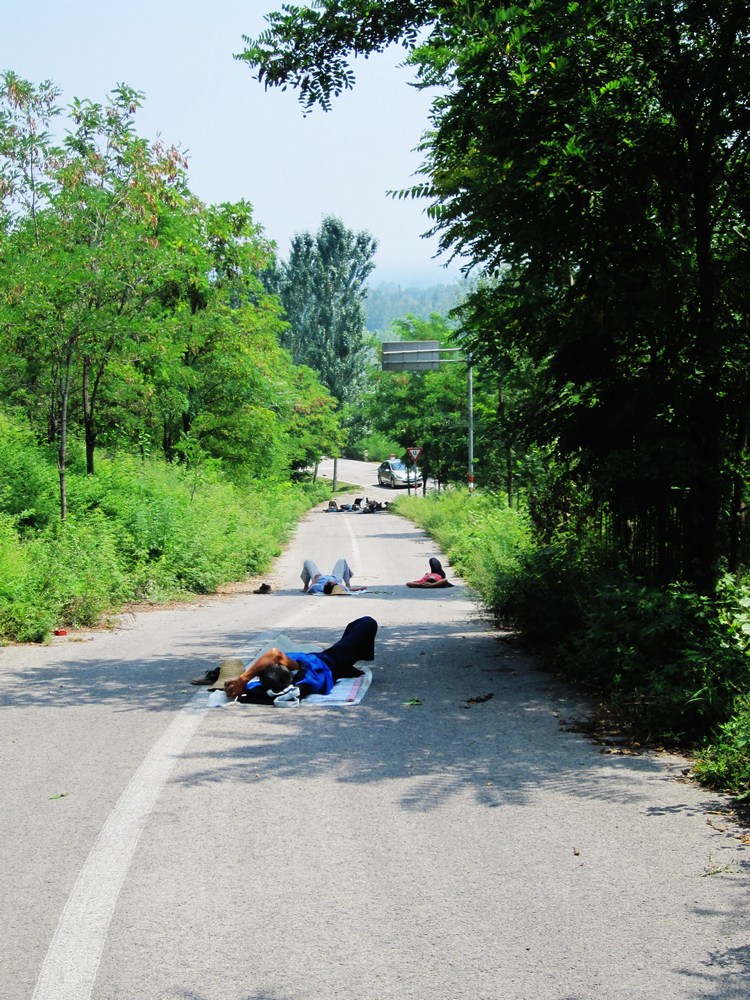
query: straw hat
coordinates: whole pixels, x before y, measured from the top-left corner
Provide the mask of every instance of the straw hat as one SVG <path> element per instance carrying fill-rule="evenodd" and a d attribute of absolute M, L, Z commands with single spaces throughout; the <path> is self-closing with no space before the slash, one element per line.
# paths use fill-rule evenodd
<path fill-rule="evenodd" d="M 232 657 L 221 662 L 219 670 L 219 675 L 216 681 L 208 687 L 208 691 L 217 690 L 224 690 L 224 686 L 225 682 L 240 676 L 245 671 L 245 663 L 240 658 Z"/>

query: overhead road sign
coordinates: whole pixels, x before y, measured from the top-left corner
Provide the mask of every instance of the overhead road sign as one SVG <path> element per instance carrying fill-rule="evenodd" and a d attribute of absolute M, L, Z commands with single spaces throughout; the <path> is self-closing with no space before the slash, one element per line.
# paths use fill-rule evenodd
<path fill-rule="evenodd" d="M 455 354 L 460 356 L 456 359 L 443 359 L 467 363 L 468 385 L 468 475 L 469 491 L 474 492 L 474 442 L 473 419 L 473 367 L 471 355 L 461 358 L 461 348 L 441 348 L 439 341 L 401 341 L 382 343 L 382 371 L 419 371 L 439 370 L 441 361 L 441 355 Z M 416 458 L 412 457 L 412 461 L 416 463 Z M 406 449 L 410 454 L 412 449 Z"/>
<path fill-rule="evenodd" d="M 382 344 L 382 369 L 386 371 L 417 371 L 440 370 L 440 341 L 413 341 L 387 342 Z"/>

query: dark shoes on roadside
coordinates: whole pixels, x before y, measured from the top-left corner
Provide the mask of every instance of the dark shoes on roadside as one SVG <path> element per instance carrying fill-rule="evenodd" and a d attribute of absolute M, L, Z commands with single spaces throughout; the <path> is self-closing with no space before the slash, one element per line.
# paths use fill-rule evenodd
<path fill-rule="evenodd" d="M 195 678 L 190 681 L 191 684 L 197 686 L 214 684 L 218 679 L 220 672 L 220 668 L 219 667 L 208 670 L 204 676 L 199 678 Z"/>
<path fill-rule="evenodd" d="M 254 591 L 255 594 L 267 594 L 271 592 L 272 588 L 268 583 L 262 583 L 259 588 Z"/>

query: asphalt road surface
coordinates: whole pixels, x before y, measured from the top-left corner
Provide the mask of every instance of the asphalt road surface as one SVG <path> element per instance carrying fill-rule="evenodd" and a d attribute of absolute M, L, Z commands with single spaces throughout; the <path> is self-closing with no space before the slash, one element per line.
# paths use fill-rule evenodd
<path fill-rule="evenodd" d="M 180 608 L 125 615 L 113 629 L 70 635 L 45 646 L 0 649 L 2 787 L 0 791 L 0 999 L 5 1000 L 535 1000 L 660 1000 L 749 996 L 748 847 L 725 813 L 726 801 L 683 779 L 687 761 L 669 754 L 610 754 L 571 728 L 586 706 L 524 656 L 484 618 L 470 590 L 449 571 L 456 587 L 437 591 L 408 590 L 403 583 L 422 574 L 436 548 L 419 530 L 394 514 L 310 513 L 269 576 L 271 595 L 241 592 Z M 359 706 L 280 709 L 236 705 L 208 709 L 206 693 L 186 683 L 227 655 L 248 653 L 265 634 L 332 643 L 348 621 L 365 613 L 380 622 L 372 686 Z M 348 557 L 367 593 L 347 598 L 303 595 L 298 574 L 304 557 L 314 557 L 326 572 L 340 554 Z"/>
<path fill-rule="evenodd" d="M 379 501 L 392 499 L 408 492 L 407 487 L 393 488 L 379 484 L 377 473 L 380 462 L 365 462 L 343 459 L 339 459 L 336 466 L 337 484 L 354 484 L 362 487 L 362 494 Z M 324 459 L 319 466 L 318 473 L 320 478 L 333 480 L 334 463 L 332 459 Z M 421 495 L 422 489 L 421 484 L 417 491 L 412 485 L 410 491 Z M 434 487 L 434 481 L 428 480 L 427 487 L 428 491 Z"/>

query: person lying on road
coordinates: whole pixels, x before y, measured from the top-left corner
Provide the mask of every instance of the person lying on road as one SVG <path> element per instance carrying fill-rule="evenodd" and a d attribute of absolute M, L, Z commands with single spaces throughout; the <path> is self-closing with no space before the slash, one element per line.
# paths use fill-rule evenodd
<path fill-rule="evenodd" d="M 314 594 L 339 595 L 367 590 L 365 586 L 355 587 L 350 584 L 353 574 L 346 559 L 342 558 L 337 561 L 330 575 L 324 575 L 313 560 L 305 560 L 301 574 L 303 585 L 303 592 Z"/>
<path fill-rule="evenodd" d="M 291 695 L 291 699 L 303 698 L 311 694 L 329 694 L 338 679 L 359 676 L 363 673 L 355 665 L 359 660 L 372 661 L 375 654 L 375 640 L 378 624 L 372 617 L 365 616 L 348 623 L 339 641 L 321 652 L 284 652 L 274 647 L 262 654 L 239 676 L 224 683 L 224 690 L 228 696 L 243 700 L 273 702 L 280 696 Z M 296 689 L 296 694 L 290 688 Z"/>
<path fill-rule="evenodd" d="M 448 580 L 440 562 L 437 558 L 433 557 L 429 559 L 430 571 L 418 580 L 407 582 L 406 586 L 412 588 L 429 588 L 450 587 L 454 586 Z"/>

